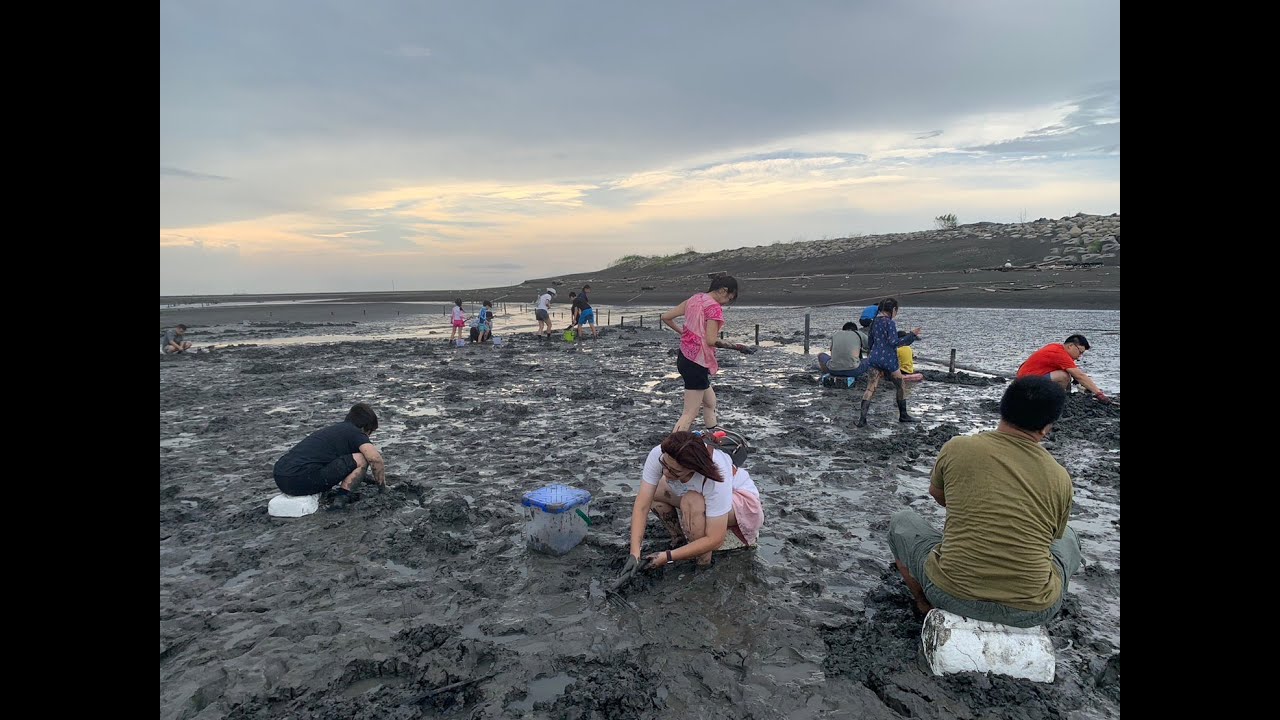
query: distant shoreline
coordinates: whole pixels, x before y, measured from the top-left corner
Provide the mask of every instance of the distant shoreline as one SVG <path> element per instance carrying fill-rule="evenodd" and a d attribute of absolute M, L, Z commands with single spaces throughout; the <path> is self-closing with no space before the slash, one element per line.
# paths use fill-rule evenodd
<path fill-rule="evenodd" d="M 790 278 L 757 279 L 739 275 L 741 290 L 739 304 L 752 306 L 809 307 L 868 304 L 885 297 L 895 297 L 906 307 L 1068 309 L 1120 310 L 1120 269 L 1117 265 L 1056 271 L 984 271 L 907 274 L 801 276 Z M 598 279 L 573 276 L 530 281 L 521 285 L 457 290 L 274 294 L 160 296 L 160 305 L 210 303 L 207 307 L 160 308 L 162 319 L 180 323 L 183 317 L 216 309 L 234 311 L 230 303 L 270 303 L 320 301 L 315 303 L 251 306 L 294 316 L 292 309 L 312 308 L 308 315 L 327 317 L 335 308 L 319 313 L 321 306 L 332 305 L 350 308 L 353 303 L 373 307 L 399 303 L 400 314 L 436 313 L 439 309 L 412 303 L 450 303 L 458 296 L 471 305 L 486 299 L 498 302 L 531 304 L 544 287 L 557 287 L 556 307 L 568 307 L 568 292 L 590 281 L 592 304 L 617 307 L 675 305 L 707 287 L 707 278 L 689 275 L 674 278 Z"/>

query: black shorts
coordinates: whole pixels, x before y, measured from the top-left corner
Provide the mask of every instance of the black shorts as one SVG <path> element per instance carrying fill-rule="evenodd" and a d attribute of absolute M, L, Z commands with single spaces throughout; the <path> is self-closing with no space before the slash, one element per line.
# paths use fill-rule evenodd
<path fill-rule="evenodd" d="M 324 492 L 338 484 L 357 468 L 357 464 L 352 454 L 345 454 L 325 465 L 318 465 L 300 474 L 284 477 L 275 474 L 276 484 L 282 492 L 288 495 L 299 496 L 312 495 Z"/>
<path fill-rule="evenodd" d="M 711 386 L 709 369 L 687 358 L 682 352 L 678 352 L 677 368 L 684 382 L 685 390 L 708 390 Z"/>

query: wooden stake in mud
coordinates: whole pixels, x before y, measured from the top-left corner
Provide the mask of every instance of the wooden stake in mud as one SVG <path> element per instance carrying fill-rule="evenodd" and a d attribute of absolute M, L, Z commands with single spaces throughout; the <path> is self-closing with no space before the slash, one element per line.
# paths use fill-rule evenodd
<path fill-rule="evenodd" d="M 755 324 L 755 345 L 759 347 L 759 324 Z"/>
<path fill-rule="evenodd" d="M 607 320 L 606 324 L 607 326 L 611 325 L 611 311 L 607 311 L 606 316 Z"/>
<path fill-rule="evenodd" d="M 640 318 L 639 322 L 639 326 L 642 328 L 644 327 L 643 322 L 643 315 L 641 315 Z"/>
<path fill-rule="evenodd" d="M 625 325 L 625 315 L 621 315 L 623 316 L 620 316 L 620 327 L 624 327 Z"/>
<path fill-rule="evenodd" d="M 804 339 L 804 354 L 808 355 L 810 351 L 810 314 L 806 312 L 805 316 Z"/>
<path fill-rule="evenodd" d="M 954 377 L 955 375 L 956 349 L 952 348 L 950 354 L 949 373 L 949 377 Z"/>

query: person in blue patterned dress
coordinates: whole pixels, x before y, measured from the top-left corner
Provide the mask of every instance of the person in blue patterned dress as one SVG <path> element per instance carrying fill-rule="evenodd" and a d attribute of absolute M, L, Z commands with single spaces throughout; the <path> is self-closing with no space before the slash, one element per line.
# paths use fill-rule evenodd
<path fill-rule="evenodd" d="M 887 378 L 894 384 L 899 412 L 899 422 L 910 423 L 919 421 L 907 413 L 904 383 L 897 352 L 898 346 L 909 346 L 921 337 L 923 328 L 917 327 L 900 338 L 895 321 L 900 307 L 895 298 L 885 298 L 879 305 L 879 310 L 870 327 L 870 356 L 852 373 L 855 378 L 870 372 L 866 390 L 863 395 L 857 427 L 866 427 L 867 415 L 871 401 L 882 378 Z"/>

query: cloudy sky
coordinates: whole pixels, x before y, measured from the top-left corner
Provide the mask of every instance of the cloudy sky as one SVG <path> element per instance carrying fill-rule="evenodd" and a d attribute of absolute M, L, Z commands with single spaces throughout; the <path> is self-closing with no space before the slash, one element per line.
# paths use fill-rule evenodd
<path fill-rule="evenodd" d="M 794 0 L 515 1 L 167 0 L 160 5 L 160 294 L 474 288 L 604 267 L 619 256 L 735 247 L 931 228 L 936 215 L 954 212 L 962 223 L 1120 211 L 1119 0 Z"/>

